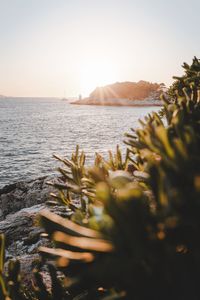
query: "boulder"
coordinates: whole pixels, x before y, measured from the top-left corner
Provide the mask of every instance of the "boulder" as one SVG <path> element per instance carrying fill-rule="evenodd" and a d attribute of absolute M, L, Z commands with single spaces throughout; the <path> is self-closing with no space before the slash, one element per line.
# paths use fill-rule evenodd
<path fill-rule="evenodd" d="M 39 225 L 39 215 L 40 211 L 47 208 L 51 211 L 64 217 L 68 217 L 73 213 L 70 209 L 62 205 L 56 205 L 50 206 L 51 203 L 50 198 L 50 192 L 55 192 L 53 187 L 46 184 L 50 180 L 55 180 L 51 177 L 43 177 L 33 180 L 20 182 L 6 186 L 0 190 L 0 205 L 1 209 L 0 220 L 0 233 L 4 233 L 6 240 L 6 261 L 13 259 L 18 259 L 21 263 L 23 273 L 28 276 L 30 272 L 32 264 L 39 258 L 38 249 L 39 246 L 49 246 L 49 240 L 41 236 L 43 230 Z"/>
<path fill-rule="evenodd" d="M 23 181 L 8 185 L 0 189 L 0 221 L 4 220 L 7 215 L 18 211 L 24 208 L 30 207 L 39 204 L 44 203 L 50 199 L 49 193 L 53 191 L 53 188 L 46 183 L 54 178 L 45 176 L 47 177 L 36 178 L 38 179 L 27 181 Z"/>

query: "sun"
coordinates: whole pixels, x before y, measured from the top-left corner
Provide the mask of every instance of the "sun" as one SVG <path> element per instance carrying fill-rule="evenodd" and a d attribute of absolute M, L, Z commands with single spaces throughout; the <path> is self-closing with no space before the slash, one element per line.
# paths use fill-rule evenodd
<path fill-rule="evenodd" d="M 82 96 L 86 97 L 98 86 L 102 86 L 115 82 L 117 79 L 117 73 L 115 69 L 114 65 L 113 65 L 105 60 L 101 60 L 95 59 L 97 60 L 90 60 L 86 61 L 81 65 L 80 76 L 80 80 L 81 92 Z"/>

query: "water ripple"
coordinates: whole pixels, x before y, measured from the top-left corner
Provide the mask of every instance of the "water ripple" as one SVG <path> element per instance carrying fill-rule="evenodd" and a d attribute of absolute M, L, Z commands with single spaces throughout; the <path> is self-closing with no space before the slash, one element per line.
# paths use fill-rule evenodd
<path fill-rule="evenodd" d="M 107 150 L 114 150 L 116 144 L 121 144 L 124 151 L 125 147 L 122 142 L 124 137 L 123 135 L 129 128 L 138 126 L 138 118 L 142 118 L 145 114 L 150 112 L 153 108 L 125 107 L 76 106 L 69 104 L 58 99 L 29 99 L 20 98 L 16 99 L 6 99 L 0 101 L 0 187 L 11 182 L 23 179 L 30 179 L 42 175 L 54 173 L 59 163 L 52 158 L 54 153 L 69 157 L 78 143 L 87 154 L 87 164 L 91 163 L 94 158 L 94 153 L 98 151 L 107 157 Z"/>

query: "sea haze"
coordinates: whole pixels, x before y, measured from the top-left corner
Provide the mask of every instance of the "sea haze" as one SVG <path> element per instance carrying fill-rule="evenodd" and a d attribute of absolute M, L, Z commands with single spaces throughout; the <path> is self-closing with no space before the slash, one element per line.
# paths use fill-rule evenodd
<path fill-rule="evenodd" d="M 21 180 L 27 179 L 27 180 L 41 176 L 55 174 L 59 163 L 52 158 L 53 153 L 69 157 L 74 150 L 77 144 L 87 153 L 87 164 L 91 163 L 94 159 L 94 153 L 99 152 L 107 157 L 107 150 L 114 150 L 118 143 L 124 152 L 126 146 L 123 145 L 124 133 L 128 131 L 130 127 L 135 128 L 139 126 L 138 119 L 142 117 L 153 110 L 157 111 L 159 107 L 122 107 L 84 106 L 72 105 L 59 99 L 45 98 L 8 98 L 0 100 L 0 187 Z"/>

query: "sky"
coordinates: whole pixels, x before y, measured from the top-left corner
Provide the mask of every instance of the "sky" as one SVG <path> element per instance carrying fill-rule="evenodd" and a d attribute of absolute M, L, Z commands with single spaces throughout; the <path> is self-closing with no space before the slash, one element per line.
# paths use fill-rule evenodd
<path fill-rule="evenodd" d="M 81 94 L 86 97 L 95 87 L 119 81 L 133 81 L 146 80 L 152 82 L 164 82 L 168 87 L 172 82 L 172 75 L 182 75 L 181 65 L 185 61 L 190 63 L 194 55 L 200 58 L 200 29 L 199 22 L 200 0 L 185 1 L 181 0 L 85 0 L 0 0 L 0 94 L 9 96 L 52 97 L 75 97 Z"/>

